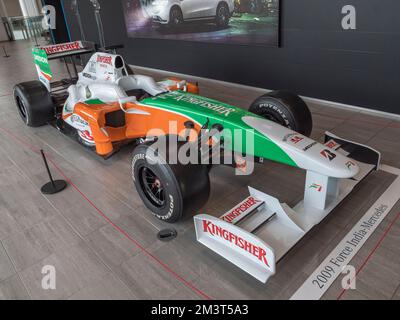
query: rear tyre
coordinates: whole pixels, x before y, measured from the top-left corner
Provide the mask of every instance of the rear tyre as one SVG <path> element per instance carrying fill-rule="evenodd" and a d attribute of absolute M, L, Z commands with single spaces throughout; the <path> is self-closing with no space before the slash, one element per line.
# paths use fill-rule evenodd
<path fill-rule="evenodd" d="M 49 92 L 43 84 L 39 81 L 32 81 L 18 84 L 14 88 L 14 97 L 20 117 L 28 127 L 39 127 L 55 119 L 55 110 L 53 101 Z"/>
<path fill-rule="evenodd" d="M 313 124 L 311 112 L 306 104 L 299 96 L 288 91 L 275 91 L 262 96 L 255 100 L 250 107 L 249 111 L 297 132 L 309 137 L 311 135 Z"/>
<path fill-rule="evenodd" d="M 207 202 L 210 191 L 210 184 L 207 166 L 203 165 L 190 164 L 186 165 L 178 164 L 169 164 L 169 160 L 171 152 L 176 152 L 182 144 L 178 143 L 177 149 L 167 147 L 168 155 L 157 153 L 154 147 L 149 144 L 143 144 L 137 147 L 134 151 L 132 162 L 132 175 L 136 189 L 145 206 L 152 212 L 154 216 L 163 221 L 170 223 L 174 223 L 181 219 L 185 213 L 194 212 L 198 210 Z"/>
<path fill-rule="evenodd" d="M 217 8 L 216 17 L 216 23 L 217 27 L 221 29 L 225 28 L 229 25 L 230 15 L 228 5 L 227 7 L 226 3 L 220 3 Z"/>

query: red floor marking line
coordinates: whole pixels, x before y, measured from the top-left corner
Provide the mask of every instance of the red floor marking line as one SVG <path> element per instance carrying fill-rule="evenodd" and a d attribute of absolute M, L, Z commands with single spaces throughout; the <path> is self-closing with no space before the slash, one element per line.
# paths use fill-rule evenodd
<path fill-rule="evenodd" d="M 141 251 L 156 262 L 177 279 L 193 291 L 208 300 L 212 300 L 209 296 L 191 284 L 178 274 L 169 267 L 161 260 L 154 255 L 146 249 L 138 242 L 134 239 L 125 231 L 117 225 L 102 212 L 81 190 L 68 178 L 55 162 L 49 156 L 48 160 L 63 177 L 94 209 L 116 230 L 122 234 L 126 238 L 131 242 L 137 246 Z M 35 153 L 39 152 L 39 150 L 23 140 L 14 135 L 13 133 L 6 129 L 0 128 L 0 130 L 4 132 L 13 138 L 17 142 L 28 148 Z"/>
<path fill-rule="evenodd" d="M 119 232 L 124 235 L 127 239 L 133 243 L 144 253 L 155 261 L 159 264 L 170 273 L 187 286 L 194 291 L 205 298 L 211 301 L 211 298 L 201 291 L 192 285 L 180 276 L 163 262 L 147 250 L 139 243 L 130 236 L 121 228 L 117 225 L 104 214 L 85 194 L 69 179 L 53 160 L 50 159 L 49 161 L 56 169 L 68 182 L 98 213 L 112 226 Z"/>
<path fill-rule="evenodd" d="M 400 212 L 399 212 L 396 217 L 390 224 L 387 228 L 384 233 L 375 246 L 358 270 L 357 270 L 355 278 L 352 279 L 352 283 L 354 280 L 364 268 L 369 261 L 376 252 L 380 246 L 383 241 L 389 233 L 392 228 L 397 221 L 400 217 Z M 343 289 L 339 295 L 338 294 L 337 300 L 340 300 L 348 290 L 349 289 Z"/>

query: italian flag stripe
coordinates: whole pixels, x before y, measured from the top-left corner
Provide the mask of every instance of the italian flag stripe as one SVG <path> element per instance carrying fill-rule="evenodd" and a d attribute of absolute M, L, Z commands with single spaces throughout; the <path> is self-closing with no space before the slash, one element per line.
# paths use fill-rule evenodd
<path fill-rule="evenodd" d="M 42 75 L 49 81 L 52 79 L 52 76 L 42 71 L 41 70 Z"/>

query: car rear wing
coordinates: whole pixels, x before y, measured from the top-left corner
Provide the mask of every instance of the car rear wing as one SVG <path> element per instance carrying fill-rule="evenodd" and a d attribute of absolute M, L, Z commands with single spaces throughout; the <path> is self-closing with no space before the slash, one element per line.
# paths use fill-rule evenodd
<path fill-rule="evenodd" d="M 50 83 L 53 77 L 53 74 L 49 62 L 51 60 L 76 56 L 92 53 L 95 51 L 95 44 L 91 42 L 77 41 L 66 43 L 46 46 L 36 47 L 32 49 L 32 53 L 39 78 L 39 79 L 46 87 L 50 92 L 51 88 Z M 73 60 L 74 69 L 76 70 L 76 67 Z"/>
<path fill-rule="evenodd" d="M 326 146 L 349 157 L 349 165 L 357 165 L 361 168 L 357 176 L 350 179 L 341 179 L 322 176 L 311 171 L 307 172 L 304 196 L 303 200 L 293 208 L 273 197 L 267 194 L 250 187 L 248 197 L 219 218 L 205 214 L 195 215 L 194 220 L 197 240 L 204 245 L 228 260 L 260 281 L 264 283 L 276 272 L 276 264 L 303 236 L 319 223 L 350 194 L 354 187 L 372 172 L 379 169 L 380 161 L 380 153 L 369 147 L 340 138 L 330 133 L 326 133 Z"/>
<path fill-rule="evenodd" d="M 95 51 L 95 45 L 93 42 L 81 41 L 74 41 L 76 42 L 71 42 L 52 45 L 38 47 L 35 49 L 44 50 L 49 60 L 57 59 L 62 58 L 79 55 L 91 53 Z"/>

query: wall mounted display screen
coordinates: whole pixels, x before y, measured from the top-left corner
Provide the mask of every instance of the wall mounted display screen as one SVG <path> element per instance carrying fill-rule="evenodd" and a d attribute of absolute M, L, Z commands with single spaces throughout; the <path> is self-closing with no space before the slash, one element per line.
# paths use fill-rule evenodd
<path fill-rule="evenodd" d="M 128 36 L 132 38 L 141 38 L 164 39 L 213 43 L 222 43 L 248 45 L 279 46 L 279 18 L 280 0 L 122 0 L 124 8 L 126 25 Z"/>

